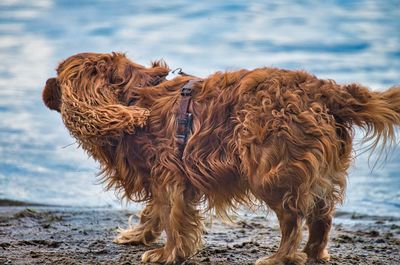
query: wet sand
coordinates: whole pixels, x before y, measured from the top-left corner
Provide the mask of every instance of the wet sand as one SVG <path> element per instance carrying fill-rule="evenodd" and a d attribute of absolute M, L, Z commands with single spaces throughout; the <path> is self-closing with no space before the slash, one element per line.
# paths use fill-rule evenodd
<path fill-rule="evenodd" d="M 127 245 L 117 245 L 112 242 L 118 226 L 125 227 L 129 216 L 137 213 L 123 210 L 107 209 L 52 207 L 34 206 L 8 204 L 4 202 L 0 208 L 0 264 L 140 264 L 140 256 L 152 247 Z M 277 223 L 270 213 L 267 217 L 252 215 L 237 216 L 231 224 L 222 223 L 219 219 L 213 219 L 212 226 L 207 222 L 208 230 L 204 237 L 205 243 L 201 251 L 186 261 L 185 265 L 204 264 L 238 265 L 253 264 L 259 257 L 270 255 L 277 249 L 280 237 Z M 336 219 L 329 245 L 331 261 L 323 264 L 400 264 L 400 220 L 388 217 L 354 216 L 343 214 Z M 138 218 L 134 216 L 132 222 L 138 222 Z M 308 232 L 304 229 L 304 238 Z M 155 246 L 162 245 L 158 242 Z"/>

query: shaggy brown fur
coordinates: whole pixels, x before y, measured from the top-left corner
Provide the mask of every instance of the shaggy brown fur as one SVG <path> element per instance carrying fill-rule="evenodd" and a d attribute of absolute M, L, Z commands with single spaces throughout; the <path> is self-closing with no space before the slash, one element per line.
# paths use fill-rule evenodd
<path fill-rule="evenodd" d="M 292 71 L 270 68 L 229 72 L 218 72 L 196 83 L 192 98 L 193 128 L 182 156 L 176 143 L 177 113 L 181 87 L 194 76 L 180 76 L 168 81 L 164 78 L 170 71 L 164 62 L 155 62 L 149 69 L 134 63 L 120 53 L 104 54 L 85 53 L 72 56 L 59 65 L 56 78 L 49 79 L 43 93 L 43 100 L 49 108 L 59 111 L 67 128 L 89 154 L 101 164 L 103 177 L 109 188 L 116 188 L 129 200 L 147 202 L 139 224 L 121 231 L 115 242 L 149 244 L 155 241 L 164 230 L 168 239 L 163 247 L 145 252 L 142 258 L 144 262 L 170 263 L 182 260 L 194 254 L 200 246 L 203 229 L 199 203 L 206 202 L 209 209 L 214 209 L 221 215 L 238 204 L 256 200 L 267 204 L 278 216 L 282 234 L 280 247 L 273 256 L 259 259 L 256 264 L 304 264 L 307 259 L 328 260 L 329 255 L 326 249 L 335 204 L 342 201 L 346 183 L 346 176 L 352 157 L 353 125 L 366 129 L 366 139 L 372 140 L 372 148 L 380 141 L 394 140 L 396 126 L 400 125 L 400 87 L 395 87 L 384 92 L 373 92 L 358 84 L 340 85 L 330 80 L 321 80 L 303 71 Z M 309 228 L 309 238 L 304 250 L 299 252 L 303 219 Z"/>

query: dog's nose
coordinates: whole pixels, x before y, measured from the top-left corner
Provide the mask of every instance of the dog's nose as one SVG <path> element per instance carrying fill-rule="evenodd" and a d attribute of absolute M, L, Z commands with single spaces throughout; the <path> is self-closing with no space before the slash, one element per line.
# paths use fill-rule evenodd
<path fill-rule="evenodd" d="M 42 94 L 42 98 L 46 106 L 50 109 L 60 112 L 61 102 L 61 92 L 60 87 L 56 78 L 49 78 L 46 82 L 46 84 Z"/>
<path fill-rule="evenodd" d="M 53 77 L 54 78 L 49 78 L 46 82 L 46 86 L 51 85 L 55 85 L 53 84 L 57 83 L 57 79 Z"/>

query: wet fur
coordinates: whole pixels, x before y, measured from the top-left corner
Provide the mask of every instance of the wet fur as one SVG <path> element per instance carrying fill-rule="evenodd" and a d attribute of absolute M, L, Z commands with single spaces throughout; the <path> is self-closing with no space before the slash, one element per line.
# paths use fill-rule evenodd
<path fill-rule="evenodd" d="M 272 257 L 258 259 L 257 264 L 282 264 L 286 262 L 303 265 L 307 259 L 329 260 L 326 248 L 335 205 L 343 200 L 347 174 L 352 158 L 353 125 L 364 128 L 373 149 L 381 139 L 385 142 L 395 140 L 395 126 L 400 125 L 400 87 L 395 87 L 384 92 L 373 92 L 359 84 L 339 85 L 331 80 L 321 80 L 303 71 L 292 71 L 270 68 L 215 73 L 195 84 L 191 111 L 194 117 L 193 128 L 182 157 L 176 142 L 175 134 L 177 128 L 176 115 L 181 87 L 194 76 L 180 76 L 168 81 L 164 78 L 169 70 L 164 61 L 155 62 L 148 68 L 134 63 L 120 53 L 104 54 L 85 53 L 72 56 L 58 66 L 58 77 L 49 79 L 43 92 L 44 103 L 50 108 L 60 112 L 67 128 L 89 154 L 100 163 L 102 176 L 108 187 L 118 189 L 127 200 L 147 202 L 139 224 L 120 231 L 114 242 L 152 244 L 164 230 L 168 239 L 162 248 L 147 251 L 142 257 L 142 261 L 170 263 L 188 258 L 199 249 L 203 232 L 202 217 L 199 205 L 204 202 L 222 216 L 237 205 L 261 202 L 266 203 L 278 216 L 282 234 L 280 247 Z M 309 230 L 309 239 L 302 253 L 299 249 L 303 219 Z"/>

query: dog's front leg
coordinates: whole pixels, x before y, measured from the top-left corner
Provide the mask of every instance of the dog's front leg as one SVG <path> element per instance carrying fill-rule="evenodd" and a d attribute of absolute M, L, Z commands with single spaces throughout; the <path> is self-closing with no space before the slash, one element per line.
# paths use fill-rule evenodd
<path fill-rule="evenodd" d="M 128 229 L 119 229 L 119 233 L 117 237 L 113 241 L 114 243 L 121 244 L 141 244 L 148 245 L 156 240 L 160 236 L 162 229 L 160 218 L 160 205 L 156 204 L 152 199 L 146 206 L 144 210 L 141 212 L 140 219 L 140 224 L 133 226 L 129 225 Z"/>
<path fill-rule="evenodd" d="M 145 252 L 142 256 L 142 262 L 154 262 L 170 264 L 176 262 L 182 261 L 196 253 L 201 244 L 201 238 L 203 230 L 202 218 L 194 202 L 190 191 L 185 187 L 183 183 L 175 183 L 177 182 L 156 188 L 157 200 L 160 206 L 160 219 L 166 233 L 167 241 L 163 247 Z"/>

